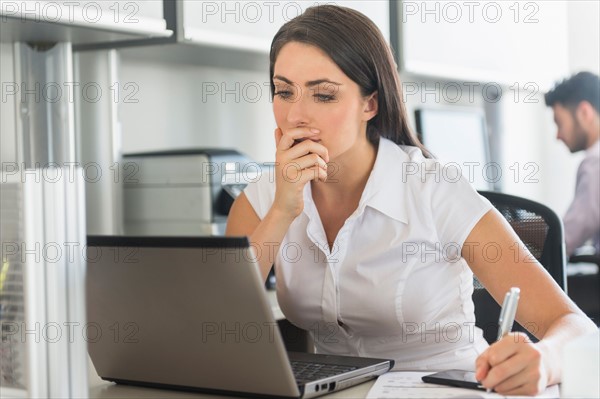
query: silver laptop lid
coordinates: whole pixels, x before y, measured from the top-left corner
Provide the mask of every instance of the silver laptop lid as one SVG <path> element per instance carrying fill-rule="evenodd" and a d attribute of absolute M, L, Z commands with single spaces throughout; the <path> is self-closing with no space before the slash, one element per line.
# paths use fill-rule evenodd
<path fill-rule="evenodd" d="M 204 237 L 142 237 L 88 236 L 87 261 L 87 335 L 89 352 L 97 372 L 102 378 L 122 382 L 131 382 L 219 391 L 234 391 L 266 395 L 299 397 L 299 393 L 278 328 L 267 299 L 263 292 L 264 286 L 247 238 Z"/>

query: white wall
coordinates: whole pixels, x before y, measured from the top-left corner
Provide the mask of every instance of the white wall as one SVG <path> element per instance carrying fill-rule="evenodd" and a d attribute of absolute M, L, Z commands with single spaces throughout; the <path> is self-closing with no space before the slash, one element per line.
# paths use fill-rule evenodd
<path fill-rule="evenodd" d="M 576 167 L 581 156 L 572 156 L 564 145 L 555 138 L 556 129 L 552 117 L 552 110 L 545 106 L 543 95 L 545 93 L 540 92 L 525 101 L 523 96 L 527 93 L 520 93 L 519 101 L 515 100 L 514 96 L 505 96 L 502 100 L 503 123 L 502 148 L 504 168 L 503 189 L 508 193 L 532 199 L 542 203 L 553 209 L 562 217 L 570 202 L 574 191 Z"/>
<path fill-rule="evenodd" d="M 583 154 L 571 154 L 563 143 L 556 139 L 556 127 L 554 123 L 552 110 L 545 106 L 543 90 L 532 95 L 523 89 L 519 92 L 508 89 L 498 105 L 502 116 L 501 124 L 503 133 L 501 138 L 503 159 L 503 190 L 508 193 L 526 197 L 543 203 L 553 209 L 561 216 L 565 213 L 572 199 L 575 187 L 576 171 Z M 568 55 L 569 75 L 584 70 L 599 73 L 600 43 L 600 3 L 596 1 L 568 1 L 568 6 L 566 35 L 568 39 Z"/>
<path fill-rule="evenodd" d="M 564 215 L 574 194 L 576 169 L 584 154 L 571 154 L 563 143 L 556 140 L 556 127 L 553 122 L 551 109 L 547 108 L 538 114 L 541 119 L 538 125 L 539 133 L 539 140 L 542 150 L 542 166 L 541 171 L 543 175 L 542 190 L 535 196 L 554 209 L 560 215 Z M 570 75 L 585 70 L 600 74 L 600 1 L 568 1 L 568 22 L 566 35 L 568 36 L 568 51 L 569 71 Z"/>
<path fill-rule="evenodd" d="M 120 87 L 130 83 L 139 90 L 131 99 L 140 100 L 136 103 L 122 100 L 119 104 L 119 117 L 122 127 L 124 153 L 197 147 L 236 148 L 258 162 L 273 161 L 275 152 L 274 135 L 275 124 L 269 93 L 267 55 L 262 70 L 257 71 L 232 68 L 220 68 L 174 60 L 154 60 L 150 62 L 139 55 L 140 51 L 153 52 L 157 49 L 147 48 L 143 50 L 135 50 L 135 57 L 131 51 L 120 51 L 119 75 Z"/>
<path fill-rule="evenodd" d="M 579 0 L 568 2 L 568 32 L 569 54 L 569 69 L 573 73 L 583 70 L 593 71 L 597 74 L 600 69 L 600 58 L 599 54 L 600 44 L 600 2 L 592 0 L 584 1 Z"/>
<path fill-rule="evenodd" d="M 567 2 L 555 0 L 537 0 L 532 2 L 496 1 L 464 2 L 444 1 L 405 1 L 398 3 L 401 10 L 402 65 L 404 70 L 415 73 L 469 81 L 495 81 L 508 86 L 518 82 L 535 82 L 545 90 L 559 77 L 567 72 L 567 39 L 565 34 L 567 23 Z"/>
<path fill-rule="evenodd" d="M 253 62 L 230 63 L 225 67 L 196 61 L 188 62 L 184 56 L 166 56 L 161 60 L 155 59 L 156 47 L 131 50 L 120 50 L 120 64 L 119 69 L 120 87 L 127 83 L 134 83 L 140 91 L 136 95 L 138 103 L 119 103 L 119 112 L 123 130 L 123 151 L 129 152 L 190 147 L 236 147 L 258 161 L 272 160 L 274 152 L 272 133 L 275 126 L 268 94 L 267 61 L 247 67 Z M 491 107 L 502 114 L 501 126 L 503 134 L 500 141 L 502 149 L 503 187 L 506 192 L 527 197 L 545 203 L 561 215 L 566 211 L 574 189 L 576 169 L 582 154 L 570 154 L 564 145 L 556 140 L 551 110 L 545 106 L 542 91 L 531 94 L 522 88 L 526 82 L 519 82 L 520 90 L 505 87 L 501 100 Z M 585 69 L 598 73 L 600 41 L 599 36 L 599 1 L 569 1 L 561 34 L 567 37 L 569 73 Z M 423 104 L 420 94 L 406 99 L 409 116 L 414 127 L 413 110 Z M 472 101 L 460 101 L 458 105 L 484 108 L 483 99 L 479 97 Z M 261 87 L 260 99 L 248 98 L 247 93 L 254 97 L 256 92 L 251 90 L 244 93 L 244 87 Z M 207 95 L 206 90 L 216 83 L 219 93 Z M 409 79 L 416 82 L 427 81 L 403 76 L 403 82 Z M 234 89 L 230 94 L 223 93 L 223 88 Z M 557 50 L 557 57 L 565 57 L 564 52 Z M 565 59 L 556 59 L 558 63 L 565 64 Z M 429 87 L 437 82 L 429 80 Z M 431 96 L 425 103 L 432 102 Z"/>

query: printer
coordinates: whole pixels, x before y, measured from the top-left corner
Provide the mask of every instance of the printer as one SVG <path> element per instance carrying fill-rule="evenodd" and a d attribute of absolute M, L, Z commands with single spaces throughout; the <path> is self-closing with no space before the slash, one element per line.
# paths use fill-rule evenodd
<path fill-rule="evenodd" d="M 124 155 L 122 165 L 124 209 L 124 231 L 126 235 L 164 235 L 195 236 L 224 235 L 227 217 L 234 199 L 249 182 L 259 177 L 263 167 L 237 151 L 229 149 L 186 149 L 179 150 L 139 153 Z"/>

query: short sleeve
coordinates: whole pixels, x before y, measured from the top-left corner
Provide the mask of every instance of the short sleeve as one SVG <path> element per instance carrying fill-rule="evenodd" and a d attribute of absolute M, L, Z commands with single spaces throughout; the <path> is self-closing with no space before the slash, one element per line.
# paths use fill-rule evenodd
<path fill-rule="evenodd" d="M 255 180 L 250 182 L 243 191 L 251 205 L 260 219 L 262 220 L 266 215 L 270 209 L 273 203 L 275 190 L 274 177 L 269 173 L 263 173 Z"/>
<path fill-rule="evenodd" d="M 469 182 L 461 173 L 442 166 L 439 180 L 433 184 L 431 195 L 431 205 L 433 220 L 438 233 L 438 237 L 444 244 L 453 243 L 462 247 L 466 239 L 476 224 L 493 206 L 488 199 L 482 196 L 473 188 Z"/>

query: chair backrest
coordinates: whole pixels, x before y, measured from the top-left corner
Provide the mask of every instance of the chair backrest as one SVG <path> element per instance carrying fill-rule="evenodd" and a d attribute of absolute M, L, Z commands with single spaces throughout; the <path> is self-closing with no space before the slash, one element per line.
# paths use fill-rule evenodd
<path fill-rule="evenodd" d="M 488 199 L 505 218 L 515 231 L 523 243 L 531 253 L 547 270 L 562 289 L 566 292 L 566 274 L 565 269 L 566 261 L 562 222 L 553 210 L 537 202 L 523 198 L 497 192 L 479 191 L 479 194 Z M 497 339 L 498 319 L 500 307 L 475 277 L 473 299 L 475 305 L 476 325 L 481 328 L 487 341 L 491 343 Z M 531 338 L 536 339 L 524 327 L 515 323 L 514 331 L 522 331 L 527 333 Z M 528 326 L 534 333 L 535 326 Z"/>

